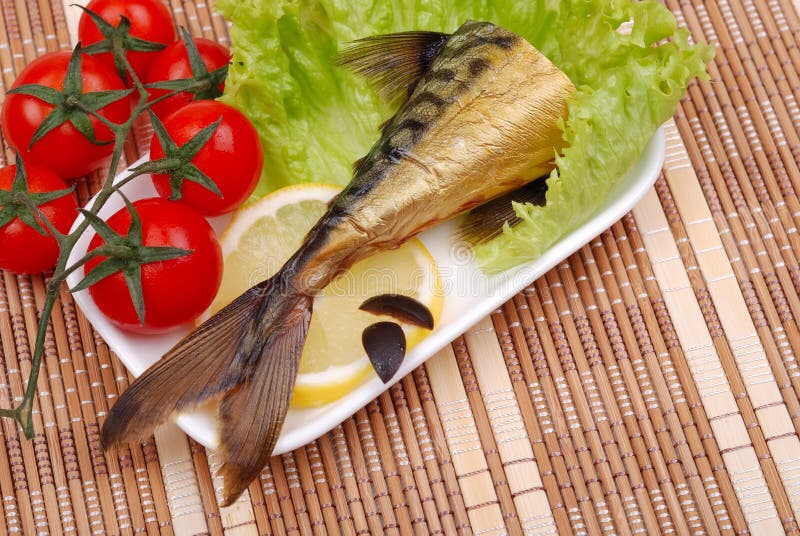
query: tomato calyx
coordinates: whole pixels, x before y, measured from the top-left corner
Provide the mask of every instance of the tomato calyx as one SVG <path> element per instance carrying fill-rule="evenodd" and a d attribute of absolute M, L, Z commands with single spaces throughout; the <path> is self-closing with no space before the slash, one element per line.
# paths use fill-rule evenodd
<path fill-rule="evenodd" d="M 178 146 L 170 136 L 161 120 L 151 112 L 151 119 L 154 132 L 162 146 L 164 155 L 161 159 L 146 162 L 131 171 L 138 173 L 165 174 L 169 176 L 171 194 L 169 199 L 173 201 L 179 200 L 182 196 L 182 188 L 184 180 L 195 182 L 208 189 L 222 198 L 224 196 L 214 181 L 191 162 L 197 154 L 210 139 L 222 121 L 222 117 L 198 132 L 182 146 Z"/>
<path fill-rule="evenodd" d="M 38 221 L 37 217 L 41 217 L 37 207 L 70 194 L 75 188 L 69 188 L 48 192 L 29 192 L 28 187 L 27 177 L 23 161 L 17 152 L 15 175 L 10 190 L 0 190 L 0 228 L 4 227 L 17 217 L 24 223 L 44 236 L 48 234 Z M 51 227 L 49 230 L 58 241 L 63 235 Z M 47 224 L 46 219 L 42 219 Z"/>
<path fill-rule="evenodd" d="M 7 94 L 20 94 L 30 96 L 52 105 L 53 109 L 41 123 L 32 136 L 28 149 L 29 151 L 36 142 L 63 123 L 68 121 L 84 136 L 92 143 L 96 145 L 107 145 L 113 141 L 101 141 L 96 139 L 90 116 L 96 117 L 103 122 L 109 121 L 98 114 L 99 110 L 112 103 L 130 95 L 133 89 L 100 91 L 84 93 L 81 72 L 81 48 L 78 44 L 73 51 L 65 74 L 61 91 L 41 84 L 26 84 L 9 90 Z"/>
<path fill-rule="evenodd" d="M 87 46 L 83 50 L 84 54 L 94 55 L 108 52 L 112 54 L 117 72 L 124 82 L 128 71 L 127 66 L 126 55 L 128 51 L 145 52 L 154 52 L 164 49 L 168 45 L 158 42 L 145 40 L 134 36 L 130 34 L 131 22 L 126 16 L 120 14 L 120 23 L 116 27 L 105 20 L 96 12 L 78 4 L 71 5 L 79 7 L 87 13 L 105 39 Z"/>
<path fill-rule="evenodd" d="M 190 67 L 193 76 L 189 78 L 156 82 L 144 85 L 147 88 L 193 93 L 195 100 L 211 100 L 215 99 L 223 94 L 219 87 L 227 78 L 229 65 L 225 65 L 209 72 L 193 39 L 183 26 L 181 30 L 185 44 Z"/>
<path fill-rule="evenodd" d="M 142 285 L 142 266 L 154 262 L 171 260 L 191 254 L 191 250 L 167 246 L 144 246 L 142 240 L 142 222 L 135 209 L 128 199 L 123 197 L 131 218 L 130 226 L 125 236 L 117 233 L 104 221 L 89 211 L 82 208 L 81 212 L 93 228 L 103 239 L 105 243 L 94 249 L 83 258 L 82 263 L 96 257 L 106 257 L 96 266 L 74 287 L 69 291 L 76 292 L 85 289 L 118 272 L 123 274 L 132 301 L 140 323 L 144 324 L 145 308 Z"/>

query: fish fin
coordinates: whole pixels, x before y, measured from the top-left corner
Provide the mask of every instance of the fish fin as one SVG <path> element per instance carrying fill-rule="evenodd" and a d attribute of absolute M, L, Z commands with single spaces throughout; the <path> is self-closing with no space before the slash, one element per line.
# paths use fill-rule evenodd
<path fill-rule="evenodd" d="M 399 294 L 381 294 L 367 299 L 360 305 L 359 309 L 376 315 L 383 315 L 390 316 L 400 321 L 430 330 L 434 328 L 434 321 L 433 316 L 429 308 L 417 300 L 411 297 Z"/>
<path fill-rule="evenodd" d="M 112 408 L 102 430 L 101 441 L 105 447 L 142 438 L 152 433 L 154 428 L 168 419 L 174 412 L 193 407 L 234 385 L 239 379 L 232 369 L 238 344 L 243 334 L 245 326 L 251 322 L 263 298 L 262 284 L 252 288 L 218 312 L 179 342 L 158 361 L 144 372 L 120 397 Z"/>
<path fill-rule="evenodd" d="M 220 472 L 224 478 L 224 504 L 232 503 L 264 466 L 272 452 L 287 412 L 312 311 L 313 298 L 286 288 L 280 274 L 253 287 L 210 318 L 176 345 L 159 361 L 143 373 L 117 400 L 103 426 L 101 441 L 104 447 L 141 438 L 147 435 L 176 412 L 193 409 L 206 399 L 221 399 L 219 415 L 221 419 L 220 450 L 223 464 Z"/>
<path fill-rule="evenodd" d="M 385 321 L 373 324 L 364 329 L 362 333 L 362 344 L 376 372 L 381 380 L 386 383 L 397 373 L 405 356 L 406 344 L 405 334 L 402 329 L 397 323 Z"/>
<path fill-rule="evenodd" d="M 222 505 L 227 506 L 234 502 L 266 465 L 275 445 L 288 409 L 311 316 L 313 300 L 307 296 L 300 296 L 267 339 L 250 377 L 224 395 L 220 405 L 219 416 L 221 422 L 220 441 L 220 451 L 223 463 L 218 472 L 223 478 L 224 484 Z"/>
<path fill-rule="evenodd" d="M 340 53 L 337 64 L 365 77 L 373 83 L 377 92 L 391 102 L 396 103 L 401 102 L 409 96 L 418 82 L 428 69 L 451 35 L 437 32 L 413 31 L 368 37 L 354 42 Z"/>
<path fill-rule="evenodd" d="M 487 202 L 468 212 L 459 225 L 456 235 L 456 239 L 463 240 L 473 245 L 485 242 L 499 235 L 506 223 L 513 228 L 521 220 L 514 210 L 514 203 L 529 203 L 539 206 L 544 206 L 547 187 L 546 178 L 542 177 L 521 187 L 516 190 Z"/>

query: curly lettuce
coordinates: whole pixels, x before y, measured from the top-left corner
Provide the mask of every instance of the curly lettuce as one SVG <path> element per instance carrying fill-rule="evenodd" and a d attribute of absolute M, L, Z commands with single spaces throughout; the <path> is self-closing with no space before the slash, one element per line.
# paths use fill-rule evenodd
<path fill-rule="evenodd" d="M 490 21 L 522 35 L 563 71 L 578 88 L 562 128 L 568 147 L 556 159 L 556 169 L 549 175 L 546 206 L 521 205 L 514 208 L 523 221 L 475 250 L 482 269 L 493 273 L 536 258 L 598 208 L 613 185 L 636 160 L 661 123 L 672 116 L 692 77 L 705 75 L 705 67 L 714 50 L 705 44 L 691 44 L 687 31 L 677 28 L 674 16 L 658 1 L 602 0 L 314 0 L 218 0 L 217 7 L 231 22 L 234 57 L 223 99 L 241 110 L 251 119 L 260 133 L 265 152 L 265 168 L 256 196 L 289 184 L 304 182 L 348 183 L 353 162 L 366 153 L 378 135 L 379 125 L 393 113 L 362 80 L 335 66 L 335 57 L 341 45 L 361 37 L 413 29 L 452 32 L 468 19 Z"/>

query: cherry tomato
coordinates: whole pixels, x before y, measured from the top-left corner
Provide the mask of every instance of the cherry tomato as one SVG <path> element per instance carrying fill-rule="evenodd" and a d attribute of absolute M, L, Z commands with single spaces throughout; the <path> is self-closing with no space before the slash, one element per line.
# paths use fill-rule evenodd
<path fill-rule="evenodd" d="M 194 75 L 190 66 L 185 41 L 177 41 L 159 53 L 153 62 L 145 78 L 146 84 L 170 80 L 191 79 Z M 228 49 L 215 41 L 203 38 L 194 38 L 200 56 L 208 71 L 211 72 L 229 63 L 231 56 Z M 159 118 L 163 119 L 178 109 L 195 100 L 195 96 L 189 92 L 182 92 L 153 105 L 151 109 Z M 158 89 L 150 89 L 150 96 L 154 99 L 169 92 L 168 90 Z M 220 93 L 224 90 L 224 82 L 217 87 Z"/>
<path fill-rule="evenodd" d="M 0 228 L 0 268 L 17 273 L 39 273 L 50 269 L 55 266 L 59 252 L 58 244 L 38 216 L 37 221 L 47 232 L 46 236 L 23 222 L 17 217 L 4 226 Z M 65 234 L 69 231 L 77 215 L 78 206 L 74 194 L 67 195 L 39 205 L 39 209 L 58 231 Z M 33 164 L 26 164 L 26 174 L 29 192 L 34 193 L 50 192 L 68 188 L 66 182 L 49 169 Z M 16 172 L 16 165 L 0 168 L 0 190 L 10 191 Z M 4 209 L 0 205 L 0 213 Z"/>
<path fill-rule="evenodd" d="M 36 130 L 55 107 L 50 104 L 29 95 L 11 94 L 6 96 L 0 118 L 0 125 L 9 144 L 19 150 L 25 162 L 33 162 L 45 166 L 66 179 L 85 175 L 101 166 L 103 161 L 113 151 L 113 144 L 101 145 L 93 144 L 67 120 L 38 140 L 29 151 L 30 143 Z M 38 84 L 61 90 L 71 54 L 67 52 L 53 52 L 41 56 L 33 61 L 19 74 L 12 87 L 28 84 Z M 91 57 L 84 56 L 81 61 L 82 93 L 126 89 L 113 68 Z M 99 114 L 115 123 L 123 123 L 131 114 L 131 103 L 129 98 L 125 97 L 107 105 L 99 110 Z M 91 117 L 95 138 L 100 141 L 110 142 L 114 139 L 111 131 L 96 118 Z"/>
<path fill-rule="evenodd" d="M 167 246 L 190 250 L 190 254 L 169 260 L 153 262 L 141 265 L 142 292 L 145 307 L 144 324 L 140 324 L 123 273 L 117 272 L 88 287 L 90 293 L 99 309 L 114 323 L 124 329 L 140 333 L 160 333 L 194 320 L 211 305 L 221 282 L 223 262 L 221 248 L 212 228 L 204 218 L 188 206 L 158 198 L 138 200 L 133 205 L 142 223 L 142 246 Z M 107 220 L 108 225 L 119 234 L 126 235 L 131 223 L 131 215 L 124 207 Z M 99 235 L 94 235 L 87 250 L 93 250 L 105 242 Z M 106 257 L 99 257 L 86 263 L 86 274 Z"/>
<path fill-rule="evenodd" d="M 166 5 L 159 0 L 93 0 L 85 7 L 95 12 L 103 19 L 114 27 L 118 27 L 121 21 L 120 16 L 125 16 L 131 23 L 130 35 L 137 38 L 167 45 L 173 42 L 176 36 L 175 28 L 170 11 Z M 79 40 L 84 47 L 106 39 L 86 12 L 83 12 L 79 21 L 78 32 Z M 152 51 L 128 51 L 127 55 L 128 61 L 141 80 L 146 74 L 157 53 Z M 113 57 L 110 52 L 95 55 L 110 66 L 114 67 Z"/>
<path fill-rule="evenodd" d="M 247 118 L 233 107 L 216 101 L 195 101 L 176 111 L 165 120 L 164 125 L 171 139 L 180 147 L 205 127 L 222 118 L 221 122 L 210 139 L 194 157 L 191 162 L 215 183 L 222 193 L 221 197 L 198 183 L 184 180 L 181 191 L 181 200 L 205 215 L 217 215 L 232 211 L 245 201 L 252 193 L 258 182 L 263 164 L 263 155 L 258 134 Z M 170 177 L 165 174 L 153 175 L 153 182 L 160 196 L 167 197 L 171 196 Z M 156 135 L 151 140 L 150 153 L 151 161 L 164 157 L 165 153 Z"/>

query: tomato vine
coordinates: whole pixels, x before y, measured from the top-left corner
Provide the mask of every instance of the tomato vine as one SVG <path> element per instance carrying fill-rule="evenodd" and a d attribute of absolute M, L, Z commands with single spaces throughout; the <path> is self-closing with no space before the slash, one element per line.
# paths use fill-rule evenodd
<path fill-rule="evenodd" d="M 133 169 L 122 179 L 114 182 L 121 160 L 125 141 L 131 132 L 136 119 L 156 104 L 190 88 L 217 85 L 228 69 L 208 73 L 205 69 L 196 69 L 201 80 L 183 80 L 167 93 L 153 99 L 127 58 L 127 50 L 155 50 L 161 47 L 132 38 L 124 38 L 130 28 L 124 19 L 120 29 L 115 29 L 94 15 L 91 19 L 97 24 L 106 24 L 101 27 L 110 44 L 82 50 L 79 43 L 75 48 L 65 76 L 62 92 L 31 84 L 19 86 L 12 92 L 30 96 L 54 105 L 55 109 L 42 125 L 31 145 L 62 122 L 69 121 L 92 143 L 99 144 L 89 124 L 89 117 L 94 118 L 110 130 L 113 136 L 113 148 L 106 177 L 90 206 L 81 211 L 84 217 L 72 231 L 66 234 L 59 232 L 37 207 L 54 196 L 67 195 L 70 191 L 56 192 L 48 195 L 27 192 L 24 162 L 17 152 L 15 188 L 0 200 L 6 208 L 0 215 L 0 225 L 12 216 L 33 223 L 32 227 L 42 231 L 39 221 L 47 228 L 58 243 L 59 253 L 53 273 L 46 286 L 46 295 L 37 330 L 30 372 L 22 401 L 14 408 L 0 408 L 0 417 L 16 419 L 28 439 L 34 435 L 32 413 L 48 327 L 62 285 L 70 274 L 82 267 L 90 260 L 101 255 L 108 258 L 100 271 L 90 272 L 71 292 L 87 287 L 122 265 L 124 269 L 139 318 L 143 319 L 145 312 L 142 305 L 141 282 L 135 265 L 186 255 L 186 251 L 168 247 L 145 247 L 135 224 L 126 237 L 113 236 L 97 214 L 113 195 L 122 195 L 133 221 L 139 221 L 135 210 L 121 192 L 121 188 L 139 176 L 154 173 L 170 173 L 176 169 L 192 170 L 191 159 L 216 126 L 206 129 L 188 143 L 185 150 L 174 150 L 168 158 L 150 162 Z M 80 82 L 80 70 L 82 53 L 111 52 L 117 68 L 127 74 L 133 87 L 129 90 L 97 93 L 83 93 Z M 69 263 L 70 254 L 80 238 L 90 228 L 112 240 L 109 246 L 91 251 L 75 262 Z M 130 116 L 124 122 L 116 123 L 97 112 L 106 103 L 132 94 L 136 100 Z M 197 55 L 197 47 L 187 44 L 192 39 L 184 32 L 188 53 Z M 196 174 L 189 179 L 204 183 L 205 176 Z M 193 66 L 200 61 L 199 56 L 191 58 Z"/>

